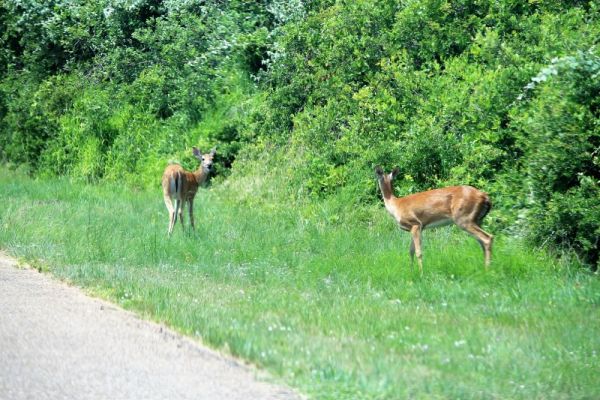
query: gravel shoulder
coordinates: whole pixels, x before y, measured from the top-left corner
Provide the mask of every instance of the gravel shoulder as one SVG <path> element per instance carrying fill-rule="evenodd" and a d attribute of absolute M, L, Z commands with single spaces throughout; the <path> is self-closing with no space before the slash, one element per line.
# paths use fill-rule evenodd
<path fill-rule="evenodd" d="M 258 371 L 232 358 L 224 356 L 174 332 L 166 327 L 144 320 L 108 302 L 86 296 L 82 291 L 29 268 L 19 268 L 15 260 L 0 252 L 0 399 L 212 399 L 298 399 L 303 398 L 289 389 L 266 382 Z"/>

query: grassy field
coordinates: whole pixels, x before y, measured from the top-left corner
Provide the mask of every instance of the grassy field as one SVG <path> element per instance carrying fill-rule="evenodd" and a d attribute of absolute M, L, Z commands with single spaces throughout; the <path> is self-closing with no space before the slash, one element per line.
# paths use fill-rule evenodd
<path fill-rule="evenodd" d="M 408 255 L 409 235 L 399 231 L 382 207 L 365 211 L 360 223 L 350 224 L 351 218 L 336 219 L 337 207 L 314 205 L 298 210 L 265 204 L 259 207 L 229 198 L 220 190 L 201 190 L 196 203 L 197 234 L 184 234 L 179 226 L 170 240 L 166 236 L 168 219 L 159 191 L 130 191 L 123 187 L 75 185 L 64 180 L 35 181 L 0 169 L 0 248 L 40 268 L 147 317 L 167 324 L 210 345 L 250 361 L 270 371 L 274 377 L 317 399 L 495 399 L 600 399 L 600 282 L 578 265 L 560 262 L 538 251 L 529 250 L 513 239 L 497 234 L 492 269 L 484 272 L 481 250 L 475 241 L 456 229 L 442 229 L 424 233 L 424 277 L 411 267 Z"/>

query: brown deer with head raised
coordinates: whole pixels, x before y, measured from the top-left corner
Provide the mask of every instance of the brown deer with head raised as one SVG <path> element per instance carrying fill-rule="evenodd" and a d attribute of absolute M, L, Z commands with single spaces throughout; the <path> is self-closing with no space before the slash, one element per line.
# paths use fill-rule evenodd
<path fill-rule="evenodd" d="M 172 234 L 173 228 L 176 223 L 178 216 L 183 229 L 184 228 L 183 211 L 187 202 L 188 206 L 191 229 L 194 230 L 193 204 L 198 188 L 207 178 L 210 172 L 216 151 L 213 147 L 209 154 L 203 154 L 195 147 L 193 147 L 193 155 L 201 163 L 196 171 L 192 172 L 186 170 L 178 164 L 172 164 L 166 167 L 162 177 L 162 185 L 165 204 L 168 210 L 170 219 L 169 221 L 168 236 Z"/>
<path fill-rule="evenodd" d="M 394 196 L 392 182 L 399 172 L 397 167 L 390 173 L 386 175 L 381 167 L 377 166 L 375 171 L 386 209 L 394 218 L 402 229 L 411 233 L 410 256 L 413 263 L 415 252 L 418 260 L 419 270 L 422 275 L 421 233 L 424 228 L 448 225 L 453 223 L 473 236 L 483 248 L 486 270 L 491 260 L 493 236 L 481 229 L 481 223 L 491 208 L 491 202 L 487 194 L 471 186 L 455 186 L 431 190 L 414 194 L 399 198 Z"/>

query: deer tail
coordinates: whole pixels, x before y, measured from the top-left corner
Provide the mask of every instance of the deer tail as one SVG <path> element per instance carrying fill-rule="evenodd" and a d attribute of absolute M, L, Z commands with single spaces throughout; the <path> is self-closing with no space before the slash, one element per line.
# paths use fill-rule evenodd
<path fill-rule="evenodd" d="M 174 193 L 175 203 L 175 209 L 178 210 L 180 205 L 180 201 L 182 198 L 182 179 L 183 179 L 181 171 L 177 171 L 172 177 L 171 185 L 172 193 Z"/>
<path fill-rule="evenodd" d="M 491 210 L 492 206 L 491 200 L 489 198 L 486 194 L 482 204 L 477 221 L 478 221 L 478 225 L 481 225 L 482 222 L 489 212 Z"/>

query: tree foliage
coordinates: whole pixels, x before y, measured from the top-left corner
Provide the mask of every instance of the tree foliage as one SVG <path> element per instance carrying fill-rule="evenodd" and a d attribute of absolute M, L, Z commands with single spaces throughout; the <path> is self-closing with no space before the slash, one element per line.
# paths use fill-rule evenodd
<path fill-rule="evenodd" d="M 578 0 L 564 1 L 369 0 L 219 1 L 116 0 L 84 1 L 51 0 L 46 2 L 5 0 L 0 7 L 0 157 L 9 162 L 28 165 L 34 174 L 65 174 L 85 180 L 122 180 L 135 185 L 155 185 L 161 169 L 169 159 L 186 161 L 190 145 L 220 148 L 219 172 L 225 176 L 232 167 L 238 179 L 251 174 L 284 174 L 282 194 L 323 201 L 337 197 L 359 204 L 378 201 L 371 171 L 374 164 L 401 167 L 400 192 L 404 194 L 446 184 L 471 184 L 489 192 L 494 200 L 493 224 L 514 233 L 523 233 L 536 243 L 574 249 L 592 263 L 598 263 L 599 211 L 598 67 L 599 9 L 595 2 Z M 261 170 L 248 168 L 248 161 L 265 167 Z"/>

